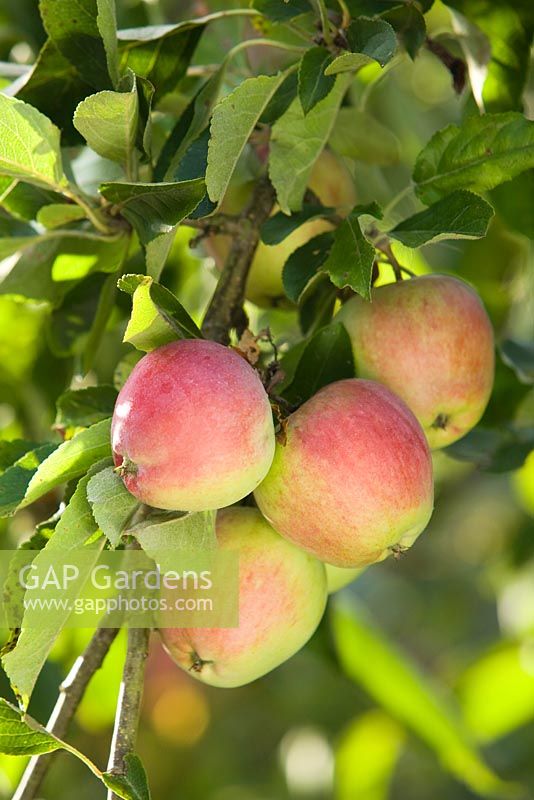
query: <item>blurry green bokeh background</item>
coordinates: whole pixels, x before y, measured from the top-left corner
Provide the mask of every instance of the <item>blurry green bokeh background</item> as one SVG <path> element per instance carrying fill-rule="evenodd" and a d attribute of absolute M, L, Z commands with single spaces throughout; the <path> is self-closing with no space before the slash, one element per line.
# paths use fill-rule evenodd
<path fill-rule="evenodd" d="M 156 800 L 283 800 L 287 798 L 458 800 L 475 796 L 444 769 L 433 751 L 341 672 L 335 659 L 327 620 L 306 649 L 270 675 L 240 690 L 215 690 L 200 685 L 172 664 L 153 637 L 138 745 Z M 457 707 L 467 728 L 501 777 L 524 783 L 534 796 L 534 452 L 518 472 L 490 475 L 438 452 L 435 457 L 437 495 L 435 515 L 429 527 L 408 556 L 372 567 L 343 592 L 358 602 L 382 636 L 406 653 Z M 532 224 L 531 177 L 513 190 L 494 196 L 500 207 L 485 241 L 436 244 L 418 252 L 396 248 L 406 265 L 417 272 L 442 271 L 456 273 L 476 285 L 493 320 L 498 340 L 508 336 L 534 339 L 534 253 L 525 233 Z M 468 113 L 471 100 L 454 95 L 449 74 L 439 61 L 425 51 L 414 63 L 406 57 L 369 92 L 366 106 L 400 140 L 401 163 L 381 168 L 352 161 L 360 202 L 388 202 L 408 181 L 415 156 L 434 131 Z M 42 327 L 49 311 L 47 306 L 0 294 L 0 438 L 49 439 L 56 397 L 70 384 L 79 387 L 75 360 L 55 358 L 47 346 Z M 106 763 L 124 652 L 124 636 L 120 636 L 92 683 L 68 738 L 101 766 Z M 199 321 L 215 282 L 212 262 L 187 244 L 193 232 L 181 229 L 162 280 Z M 0 60 L 30 64 L 43 38 L 35 3 L 30 0 L 4 0 L 0 5 Z M 60 682 L 91 632 L 64 631 L 39 681 L 29 710 L 38 720 L 47 720 Z M 183 19 L 233 3 L 118 0 L 119 26 L 126 27 Z M 104 795 L 102 787 L 77 760 L 61 754 L 49 774 L 41 795 L 56 800 L 91 800 Z M 518 385 L 510 370 L 499 361 L 496 391 L 486 418 L 496 424 L 511 418 L 534 419 L 534 390 Z M 120 344 L 129 306 L 126 300 L 111 320 L 93 370 L 84 383 L 112 381 L 114 366 L 128 348 Z M 250 22 L 227 21 L 206 33 L 194 59 L 198 63 L 216 63 L 232 44 L 252 32 Z M 2 526 L 3 548 L 15 547 L 55 506 L 49 496 Z M 265 312 L 249 306 L 252 329 L 269 324 L 279 342 L 287 345 L 299 335 L 294 313 Z M 24 767 L 24 760 L 1 756 L 0 761 L 0 798 L 9 798 Z M 251 69 L 268 71 L 276 63 L 262 51 L 240 59 L 231 77 L 236 84 Z M 85 154 L 77 162 L 89 185 L 110 167 Z M 431 32 L 439 34 L 451 27 L 448 11 L 437 2 L 427 19 Z M 357 99 L 377 74 L 370 68 L 363 70 L 351 91 Z M 167 96 L 165 106 L 175 115 L 192 89 L 186 80 L 182 95 Z M 532 80 L 526 109 L 534 112 L 534 84 Z M 401 689 L 393 680 L 384 689 L 393 697 Z M 0 693 L 10 696 L 5 676 L 0 676 Z M 408 200 L 398 208 L 404 216 L 414 210 Z M 164 107 L 161 111 L 161 136 L 166 129 Z M 370 663 L 368 669 L 380 672 L 382 665 Z"/>

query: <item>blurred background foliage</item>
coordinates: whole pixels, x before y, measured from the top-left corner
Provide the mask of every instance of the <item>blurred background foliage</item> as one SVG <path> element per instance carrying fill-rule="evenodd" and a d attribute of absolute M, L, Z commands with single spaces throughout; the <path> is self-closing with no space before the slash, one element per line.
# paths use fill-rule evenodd
<path fill-rule="evenodd" d="M 326 619 L 309 647 L 267 677 L 238 690 L 215 690 L 196 683 L 172 664 L 154 637 L 148 668 L 139 746 L 155 798 L 218 800 L 281 800 L 289 798 L 356 800 L 460 800 L 478 795 L 442 766 L 453 759 L 446 732 L 438 732 L 423 700 L 396 669 L 396 658 L 408 659 L 461 719 L 469 736 L 483 748 L 488 761 L 503 779 L 521 783 L 534 795 L 534 451 L 520 470 L 502 475 L 483 472 L 442 452 L 435 454 L 437 498 L 434 520 L 408 556 L 374 566 L 341 593 L 333 628 Z M 51 306 L 14 296 L 0 285 L 0 438 L 49 439 L 57 398 L 66 387 L 113 382 L 114 368 L 129 349 L 121 342 L 129 311 L 129 300 L 119 297 L 88 377 L 80 378 L 76 343 L 63 358 L 47 327 Z M 435 131 L 476 111 L 473 97 L 454 93 L 449 72 L 433 55 L 423 50 L 415 61 L 401 56 L 392 69 L 364 68 L 351 89 L 353 105 L 367 110 L 391 132 L 394 156 L 369 163 L 366 154 L 373 142 L 360 141 L 361 159 L 347 159 L 357 187 L 358 201 L 386 203 L 408 183 L 416 154 Z M 534 215 L 532 174 L 528 173 L 492 192 L 497 211 L 486 240 L 446 242 L 414 251 L 395 245 L 398 257 L 415 272 L 444 271 L 457 274 L 476 285 L 490 313 L 499 342 L 508 337 L 534 340 L 534 253 L 531 240 Z M 83 702 L 69 738 L 99 764 L 106 761 L 124 652 L 124 638 L 119 637 Z M 5 62 L 0 80 L 5 86 L 32 61 L 45 38 L 35 0 L 3 0 L 0 6 L 0 60 Z M 198 323 L 215 283 L 213 262 L 188 244 L 194 232 L 181 228 L 160 281 L 174 291 Z M 239 3 L 195 0 L 118 0 L 119 28 L 173 22 Z M 29 711 L 43 721 L 52 708 L 61 679 L 90 635 L 88 631 L 64 630 L 40 678 Z M 496 426 L 512 418 L 534 420 L 534 392 L 499 361 L 495 394 L 485 419 Z M 79 762 L 62 754 L 50 772 L 42 794 L 57 800 L 93 800 L 103 790 Z M 218 63 L 236 41 L 255 34 L 250 21 L 224 20 L 204 35 L 194 57 L 197 64 Z M 3 548 L 15 547 L 55 506 L 57 498 L 47 498 L 2 524 Z M 289 345 L 299 337 L 295 312 L 262 310 L 248 306 L 253 331 L 268 325 L 281 345 Z M 228 90 L 252 72 L 274 70 L 285 59 L 259 47 L 236 58 L 228 75 Z M 77 178 L 88 188 L 117 169 L 91 152 L 71 150 Z M 161 139 L 198 84 L 190 77 L 158 107 L 156 133 Z M 426 16 L 429 34 L 453 41 L 450 11 L 438 1 Z M 24 767 L 23 760 L 2 756 L 0 760 L 0 798 L 9 798 Z M 534 76 L 531 72 L 524 100 L 527 116 L 534 114 Z M 409 198 L 398 206 L 399 218 L 416 211 Z M 471 787 L 485 782 L 473 766 Z M 2 694 L 9 696 L 7 680 L 1 677 Z M 345 602 L 354 610 L 344 619 Z M 408 710 L 399 714 L 402 697 Z M 373 676 L 382 676 L 378 691 Z"/>

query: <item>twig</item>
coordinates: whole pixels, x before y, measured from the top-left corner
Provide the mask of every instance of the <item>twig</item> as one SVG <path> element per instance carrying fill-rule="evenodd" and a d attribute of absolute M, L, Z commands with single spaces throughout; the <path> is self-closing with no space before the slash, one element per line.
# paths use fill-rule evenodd
<path fill-rule="evenodd" d="M 345 1 L 346 0 L 337 0 L 338 4 L 340 7 L 342 13 L 342 17 L 341 26 L 344 29 L 348 28 L 350 24 L 351 20 L 351 14 L 349 9 Z"/>
<path fill-rule="evenodd" d="M 118 701 L 113 735 L 108 766 L 108 770 L 115 773 L 123 773 L 125 766 L 125 758 L 134 751 L 137 734 L 143 688 L 145 663 L 148 653 L 150 630 L 145 628 L 138 629 L 133 628 L 128 631 L 128 647 Z M 108 794 L 108 800 L 121 800 L 110 790 Z"/>
<path fill-rule="evenodd" d="M 195 219 L 186 219 L 180 224 L 198 229 L 202 232 L 202 236 L 219 234 L 228 235 L 237 235 L 241 230 L 242 225 L 239 216 L 221 213 L 210 217 Z"/>
<path fill-rule="evenodd" d="M 224 344 L 228 343 L 230 330 L 235 327 L 240 333 L 244 327 L 244 313 L 242 309 L 246 281 L 255 251 L 260 239 L 260 229 L 271 213 L 275 198 L 274 190 L 269 180 L 265 178 L 258 181 L 249 203 L 240 217 L 240 230 L 233 240 L 230 251 L 204 319 L 202 331 L 206 337 Z"/>
<path fill-rule="evenodd" d="M 111 628 L 100 628 L 95 633 L 82 655 L 78 657 L 72 668 L 60 687 L 58 699 L 45 729 L 59 738 L 63 738 L 90 681 L 95 672 L 100 668 L 109 649 L 119 630 Z M 51 765 L 53 759 L 57 753 L 53 753 L 40 756 L 34 756 L 30 759 L 12 800 L 33 800 L 37 793 Z"/>
<path fill-rule="evenodd" d="M 329 47 L 332 43 L 332 38 L 328 16 L 328 12 L 324 0 L 316 0 L 318 10 L 321 22 L 322 33 L 326 44 Z"/>
<path fill-rule="evenodd" d="M 407 268 L 400 264 L 393 252 L 389 239 L 379 231 L 376 227 L 372 226 L 368 231 L 368 234 L 373 241 L 375 248 L 385 255 L 385 260 L 390 264 L 392 268 L 397 281 L 403 280 L 402 274 L 405 273 L 411 277 L 415 277 L 415 273 Z"/>

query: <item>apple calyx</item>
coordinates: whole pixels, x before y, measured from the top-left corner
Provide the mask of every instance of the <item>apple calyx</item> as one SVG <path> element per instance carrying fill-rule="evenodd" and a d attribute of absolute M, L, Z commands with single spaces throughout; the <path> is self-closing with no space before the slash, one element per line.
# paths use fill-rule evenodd
<path fill-rule="evenodd" d="M 204 665 L 213 663 L 213 661 L 201 659 L 199 655 L 194 650 L 191 654 L 191 660 L 192 662 L 189 668 L 189 672 L 194 672 L 200 674 L 204 666 Z"/>
<path fill-rule="evenodd" d="M 439 413 L 436 417 L 434 421 L 431 426 L 433 429 L 437 429 L 444 430 L 447 428 L 449 421 L 449 415 L 443 413 Z"/>

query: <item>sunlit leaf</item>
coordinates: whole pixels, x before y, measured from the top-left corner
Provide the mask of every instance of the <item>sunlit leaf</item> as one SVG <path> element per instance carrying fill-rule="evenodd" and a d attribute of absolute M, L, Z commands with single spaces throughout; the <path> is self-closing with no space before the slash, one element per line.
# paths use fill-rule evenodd
<path fill-rule="evenodd" d="M 311 111 L 305 115 L 299 100 L 295 100 L 288 109 L 275 123 L 272 129 L 269 165 L 269 172 L 281 209 L 287 214 L 301 209 L 304 195 L 315 163 L 319 157 L 328 139 L 334 124 L 337 112 L 348 84 L 345 76 L 336 79 L 336 84 L 327 97 L 317 103 Z"/>
<path fill-rule="evenodd" d="M 460 126 L 450 125 L 435 134 L 417 157 L 413 175 L 418 196 L 427 204 L 434 202 L 458 188 L 476 192 L 483 192 L 493 188 L 534 166 L 534 122 L 524 118 L 521 114 L 511 112 L 500 114 L 488 114 L 480 117 L 471 115 Z"/>
<path fill-rule="evenodd" d="M 286 71 L 273 76 L 259 76 L 247 79 L 218 103 L 214 110 L 211 125 L 211 136 L 209 144 L 206 184 L 210 199 L 215 202 L 223 198 L 239 158 L 254 128 L 265 108 L 287 76 Z"/>
<path fill-rule="evenodd" d="M 425 210 L 414 215 L 398 224 L 395 228 L 388 232 L 389 236 L 400 241 L 408 247 L 416 248 L 428 243 L 440 241 L 446 239 L 476 239 L 486 235 L 489 223 L 494 213 L 492 207 L 482 198 L 474 193 L 463 190 L 459 190 L 448 195 Z"/>
<path fill-rule="evenodd" d="M 348 676 L 363 687 L 385 710 L 415 733 L 434 750 L 446 768 L 478 794 L 485 797 L 506 793 L 507 787 L 483 761 L 462 724 L 459 713 L 404 654 L 400 653 L 354 604 L 348 605 L 338 600 L 334 606 L 331 619 L 335 645 L 342 667 Z"/>

